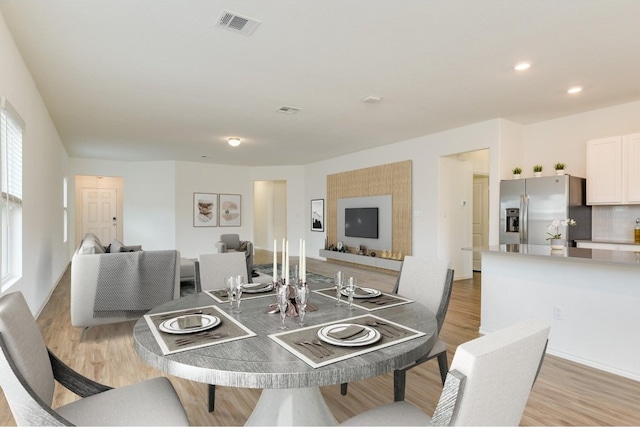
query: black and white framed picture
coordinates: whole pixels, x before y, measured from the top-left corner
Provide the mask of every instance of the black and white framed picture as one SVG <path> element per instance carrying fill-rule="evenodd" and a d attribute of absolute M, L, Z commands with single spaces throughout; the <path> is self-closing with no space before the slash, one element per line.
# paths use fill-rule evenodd
<path fill-rule="evenodd" d="M 219 214 L 220 227 L 229 226 L 231 227 L 236 226 L 241 226 L 241 195 L 237 194 L 219 194 L 219 205 L 220 207 Z"/>
<path fill-rule="evenodd" d="M 217 211 L 218 194 L 212 193 L 194 193 L 193 196 L 193 227 L 213 227 L 217 226 L 217 220 L 218 216 Z"/>
<path fill-rule="evenodd" d="M 324 199 L 312 199 L 311 202 L 311 231 L 316 231 L 320 232 L 324 231 Z"/>

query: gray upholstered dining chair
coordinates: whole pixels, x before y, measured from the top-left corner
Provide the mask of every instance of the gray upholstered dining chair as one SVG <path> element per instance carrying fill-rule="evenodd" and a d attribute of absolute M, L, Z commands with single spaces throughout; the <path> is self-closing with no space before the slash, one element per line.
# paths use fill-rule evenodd
<path fill-rule="evenodd" d="M 454 271 L 448 267 L 448 261 L 433 259 L 424 259 L 412 256 L 405 256 L 398 279 L 394 288 L 393 293 L 400 291 L 402 295 L 426 306 L 436 315 L 439 334 L 444 323 L 451 295 Z M 406 374 L 409 369 L 437 357 L 442 383 L 444 384 L 448 371 L 447 351 L 445 343 L 438 337 L 430 352 L 419 359 L 400 369 L 394 371 L 394 401 L 404 401 L 406 381 Z M 347 384 L 341 384 L 341 392 L 344 396 L 347 391 Z"/>
<path fill-rule="evenodd" d="M 246 277 L 247 273 L 245 255 L 240 252 L 228 252 L 226 253 L 204 254 L 199 255 L 196 265 L 196 292 L 207 290 L 220 289 L 226 288 L 224 277 L 242 275 Z M 215 384 L 208 384 L 208 409 L 210 413 L 215 410 Z"/>
<path fill-rule="evenodd" d="M 403 401 L 389 404 L 367 411 L 345 421 L 342 425 L 358 425 L 362 426 L 385 425 L 464 425 L 492 426 L 505 425 L 511 426 L 519 425 L 531 391 L 544 357 L 550 326 L 535 320 L 520 323 L 461 344 L 457 349 L 441 395 L 432 418 L 411 404 Z"/>
<path fill-rule="evenodd" d="M 170 381 L 165 377 L 160 377 L 116 389 L 94 382 L 71 369 L 50 352 L 22 294 L 16 291 L 0 297 L 0 383 L 17 425 L 189 425 L 185 411 Z M 55 381 L 83 398 L 56 408 L 52 408 Z"/>

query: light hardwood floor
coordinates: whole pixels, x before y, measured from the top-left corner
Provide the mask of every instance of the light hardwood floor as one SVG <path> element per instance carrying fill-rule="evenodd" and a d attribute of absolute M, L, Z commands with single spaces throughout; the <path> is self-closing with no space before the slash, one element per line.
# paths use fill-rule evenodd
<path fill-rule="evenodd" d="M 547 356 L 539 377 L 534 387 L 522 420 L 522 425 L 640 425 L 640 383 L 551 356 Z M 39 317 L 38 322 L 48 346 L 65 362 L 88 377 L 112 386 L 120 386 L 163 374 L 149 366 L 138 357 L 132 346 L 132 330 L 134 321 L 91 328 L 80 343 L 80 331 L 70 326 L 69 303 L 70 276 L 68 270 Z M 260 390 L 219 387 L 216 394 L 216 409 L 212 414 L 206 411 L 206 385 L 170 377 L 187 411 L 190 421 L 194 425 L 242 425 L 249 416 L 260 394 Z M 480 318 L 480 274 L 475 274 L 473 279 L 454 282 L 452 297 L 441 337 L 447 343 L 450 362 L 458 344 L 477 337 Z M 339 422 L 357 413 L 392 401 L 392 376 L 386 375 L 350 384 L 348 396 L 341 396 L 337 385 L 322 388 L 323 397 Z M 441 391 L 437 362 L 431 361 L 409 371 L 407 379 L 407 399 L 429 414 L 433 412 Z M 307 270 L 331 277 L 336 269 L 341 269 L 361 282 L 385 291 L 390 291 L 397 277 L 392 275 L 347 267 L 308 258 Z M 3 395 L 0 392 L 0 425 L 16 425 Z M 54 399 L 54 407 L 77 399 L 73 394 L 57 386 Z M 257 264 L 271 262 L 271 252 L 257 250 L 255 258 Z"/>

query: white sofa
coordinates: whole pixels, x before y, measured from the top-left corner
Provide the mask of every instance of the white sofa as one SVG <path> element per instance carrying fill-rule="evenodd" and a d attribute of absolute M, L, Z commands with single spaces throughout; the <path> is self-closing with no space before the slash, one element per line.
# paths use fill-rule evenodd
<path fill-rule="evenodd" d="M 143 313 L 160 304 L 180 297 L 180 254 L 178 250 L 155 251 L 142 251 L 140 247 L 128 247 L 114 240 L 109 247 L 105 247 L 95 234 L 87 233 L 73 255 L 71 270 L 71 322 L 74 327 L 85 328 L 93 326 L 124 321 L 140 317 Z"/>

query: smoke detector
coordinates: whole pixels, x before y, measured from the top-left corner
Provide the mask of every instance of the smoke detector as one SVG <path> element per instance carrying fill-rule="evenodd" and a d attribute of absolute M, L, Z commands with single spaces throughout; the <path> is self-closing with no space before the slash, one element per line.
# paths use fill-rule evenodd
<path fill-rule="evenodd" d="M 227 11 L 223 11 L 217 21 L 217 27 L 244 34 L 248 36 L 252 35 L 262 22 L 260 21 L 246 17 L 242 17 L 235 13 Z"/>

